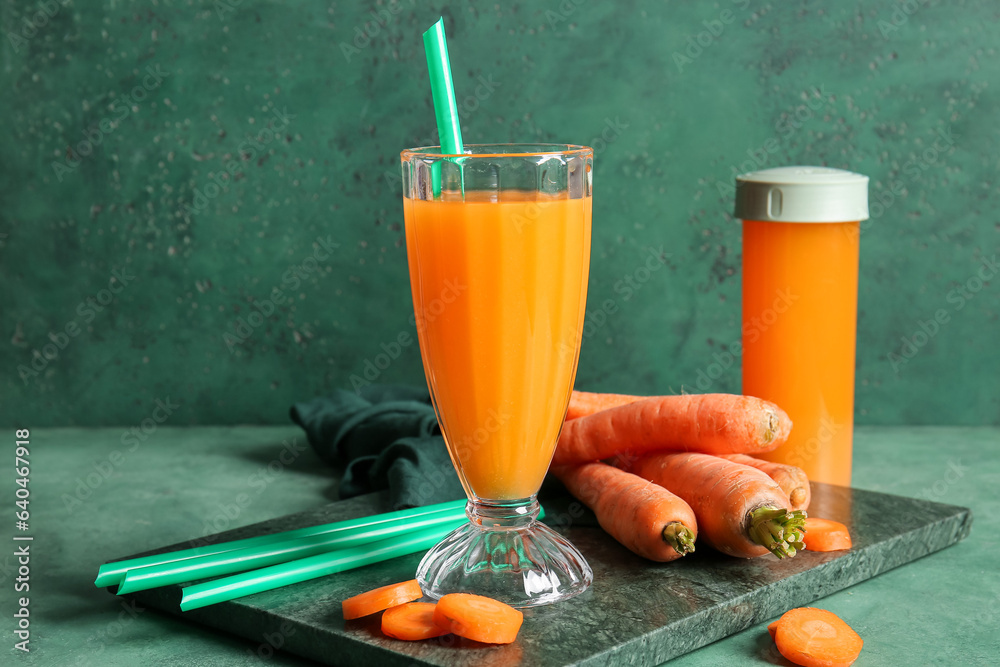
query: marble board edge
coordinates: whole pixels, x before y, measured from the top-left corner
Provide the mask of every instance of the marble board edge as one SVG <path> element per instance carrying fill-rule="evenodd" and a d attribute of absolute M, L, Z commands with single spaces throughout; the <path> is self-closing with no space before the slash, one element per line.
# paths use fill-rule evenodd
<path fill-rule="evenodd" d="M 909 503 L 925 503 L 949 512 L 937 521 L 925 524 L 914 530 L 792 575 L 790 579 L 806 578 L 819 582 L 817 586 L 793 586 L 790 594 L 779 582 L 722 602 L 716 607 L 659 628 L 573 662 L 564 664 L 590 667 L 618 664 L 657 665 L 745 629 L 795 606 L 802 606 L 957 543 L 968 536 L 973 513 L 968 508 L 870 491 L 864 491 L 882 496 L 890 496 Z M 255 642 L 258 656 L 278 649 L 329 664 L 331 648 L 322 636 L 312 636 L 309 626 L 300 626 L 297 631 L 275 632 L 293 621 L 244 602 L 229 602 L 216 605 L 226 613 L 180 612 L 180 585 L 126 595 L 142 605 Z M 348 641 L 352 664 L 386 666 L 424 664 L 440 664 L 361 641 Z M 353 513 L 376 512 L 385 495 L 381 493 L 325 505 L 317 509 L 219 533 L 215 538 L 235 539 L 254 532 L 257 527 L 305 515 L 319 515 L 333 507 L 351 506 Z M 166 551 L 191 544 L 181 543 L 136 555 Z M 926 534 L 915 539 L 906 539 L 909 534 L 922 531 Z M 897 546 L 908 544 L 916 548 L 902 549 Z M 116 587 L 109 587 L 107 591 L 116 595 Z M 334 648 L 339 659 L 345 656 Z"/>

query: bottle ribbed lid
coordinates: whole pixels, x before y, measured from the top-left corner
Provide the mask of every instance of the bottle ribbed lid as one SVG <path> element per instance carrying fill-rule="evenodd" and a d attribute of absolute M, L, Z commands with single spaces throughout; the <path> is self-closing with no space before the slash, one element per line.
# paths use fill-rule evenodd
<path fill-rule="evenodd" d="M 814 223 L 859 221 L 868 219 L 868 177 L 854 172 L 824 167 L 790 166 L 769 169 L 740 175 L 736 179 L 735 217 L 744 220 Z"/>

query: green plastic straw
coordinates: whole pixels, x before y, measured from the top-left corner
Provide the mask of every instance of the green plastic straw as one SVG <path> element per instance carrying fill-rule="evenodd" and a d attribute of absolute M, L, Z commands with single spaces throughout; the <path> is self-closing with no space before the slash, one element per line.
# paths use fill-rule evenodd
<path fill-rule="evenodd" d="M 430 80 L 432 96 L 442 153 L 447 154 L 460 154 L 464 152 L 453 81 L 442 17 L 423 34 L 423 38 Z M 432 168 L 432 184 L 434 196 L 439 196 L 441 189 L 440 163 L 433 163 Z"/>
<path fill-rule="evenodd" d="M 464 509 L 467 500 L 462 499 L 438 504 L 380 514 L 277 533 L 231 541 L 109 563 L 100 566 L 95 585 L 99 587 L 118 585 L 122 583 L 128 570 L 147 566 L 164 564 L 207 555 L 220 554 L 247 548 L 275 544 L 294 539 L 339 532 L 360 531 L 395 522 L 404 524 L 425 515 Z"/>
<path fill-rule="evenodd" d="M 417 531 L 403 538 L 397 537 L 300 559 L 187 587 L 182 589 L 183 596 L 180 605 L 182 612 L 261 592 L 376 563 L 393 558 L 429 549 L 455 528 L 463 525 L 466 521 L 459 521 Z"/>
<path fill-rule="evenodd" d="M 231 574 L 283 563 L 319 554 L 370 543 L 415 531 L 463 522 L 467 519 L 463 507 L 457 507 L 453 510 L 439 512 L 342 531 L 296 538 L 223 553 L 190 558 L 174 562 L 128 570 L 117 592 L 119 595 L 174 584 L 188 582 Z"/>
<path fill-rule="evenodd" d="M 407 535 L 394 537 L 366 544 L 328 552 L 182 588 L 181 610 L 186 611 L 253 594 L 380 562 L 431 548 L 453 530 L 465 524 L 467 520 L 462 520 L 422 529 Z M 538 521 L 545 517 L 544 507 L 539 506 Z"/>

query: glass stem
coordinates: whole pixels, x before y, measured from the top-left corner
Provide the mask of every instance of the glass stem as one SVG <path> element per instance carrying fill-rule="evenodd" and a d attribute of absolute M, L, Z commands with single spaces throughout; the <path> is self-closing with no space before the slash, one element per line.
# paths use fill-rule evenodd
<path fill-rule="evenodd" d="M 470 521 L 474 524 L 489 530 L 524 530 L 533 526 L 537 519 L 540 508 L 535 495 L 528 498 L 513 500 L 498 500 L 474 499 L 469 501 L 466 506 L 466 513 Z"/>

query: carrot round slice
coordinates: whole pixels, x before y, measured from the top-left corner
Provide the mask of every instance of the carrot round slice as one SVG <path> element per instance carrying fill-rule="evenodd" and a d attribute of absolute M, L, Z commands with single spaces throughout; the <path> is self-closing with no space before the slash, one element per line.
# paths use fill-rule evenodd
<path fill-rule="evenodd" d="M 343 616 L 348 620 L 363 617 L 399 605 L 419 599 L 423 594 L 417 581 L 413 579 L 408 581 L 389 585 L 374 589 L 347 599 L 342 602 Z"/>
<path fill-rule="evenodd" d="M 828 551 L 847 550 L 852 547 L 852 541 L 848 529 L 844 524 L 830 520 L 808 517 L 805 522 L 805 531 L 804 543 L 807 550 L 824 552 Z"/>
<path fill-rule="evenodd" d="M 447 631 L 472 640 L 486 643 L 503 644 L 514 642 L 523 620 L 523 613 L 499 601 L 486 597 L 471 594 L 457 593 L 443 596 L 437 604 L 434 613 L 434 621 L 438 626 Z"/>
<path fill-rule="evenodd" d="M 412 641 L 421 640 L 441 636 L 449 632 L 434 623 L 434 612 L 436 604 L 427 602 L 412 602 L 387 609 L 382 616 L 381 623 L 382 632 L 388 636 L 398 639 Z"/>
<path fill-rule="evenodd" d="M 780 653 L 791 662 L 804 667 L 848 667 L 856 660 L 863 647 L 863 640 L 855 631 L 836 615 L 826 610 L 805 607 L 788 611 L 778 621 L 774 639 Z"/>
<path fill-rule="evenodd" d="M 778 625 L 778 621 L 774 621 L 766 627 L 772 640 L 774 640 L 776 633 Z"/>

